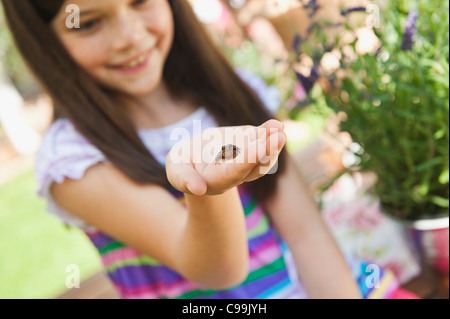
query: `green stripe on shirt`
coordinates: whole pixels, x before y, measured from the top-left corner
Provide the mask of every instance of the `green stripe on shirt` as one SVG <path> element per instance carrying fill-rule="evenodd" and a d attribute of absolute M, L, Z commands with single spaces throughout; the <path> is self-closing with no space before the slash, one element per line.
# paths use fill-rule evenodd
<path fill-rule="evenodd" d="M 237 287 L 231 289 L 242 289 L 244 285 L 265 277 L 272 274 L 285 268 L 285 263 L 283 257 L 281 257 L 271 263 L 265 266 L 250 273 L 246 280 L 242 284 Z M 194 290 L 181 295 L 175 298 L 178 299 L 190 299 L 195 298 L 199 296 L 209 296 L 217 293 L 217 291 L 211 290 Z"/>

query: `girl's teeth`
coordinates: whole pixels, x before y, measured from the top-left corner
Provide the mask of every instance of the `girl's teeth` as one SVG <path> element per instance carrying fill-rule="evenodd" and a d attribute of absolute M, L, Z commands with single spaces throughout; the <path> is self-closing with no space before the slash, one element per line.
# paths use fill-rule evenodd
<path fill-rule="evenodd" d="M 140 58 L 133 61 L 123 66 L 126 68 L 133 68 L 143 63 L 145 60 L 147 56 L 145 55 Z"/>

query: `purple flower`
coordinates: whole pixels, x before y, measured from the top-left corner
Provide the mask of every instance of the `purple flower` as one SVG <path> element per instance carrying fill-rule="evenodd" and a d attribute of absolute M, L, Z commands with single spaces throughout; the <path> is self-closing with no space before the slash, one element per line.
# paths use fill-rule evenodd
<path fill-rule="evenodd" d="M 293 40 L 292 47 L 297 54 L 300 54 L 300 47 L 302 40 L 301 36 L 297 33 L 296 33 L 294 38 Z"/>
<path fill-rule="evenodd" d="M 312 89 L 319 78 L 319 74 L 317 69 L 315 66 L 311 69 L 311 73 L 309 77 L 307 77 L 297 72 L 295 72 L 298 79 L 308 95 Z"/>
<path fill-rule="evenodd" d="M 304 4 L 304 8 L 310 11 L 308 15 L 310 19 L 311 18 L 314 17 L 317 12 L 320 8 L 320 6 L 317 2 L 317 0 L 311 0 L 307 2 L 309 3 Z"/>
<path fill-rule="evenodd" d="M 405 51 L 412 50 L 413 46 L 414 43 L 413 38 L 417 30 L 416 25 L 417 18 L 418 16 L 418 12 L 414 10 L 409 12 L 406 24 L 402 42 L 401 47 L 401 49 Z"/>

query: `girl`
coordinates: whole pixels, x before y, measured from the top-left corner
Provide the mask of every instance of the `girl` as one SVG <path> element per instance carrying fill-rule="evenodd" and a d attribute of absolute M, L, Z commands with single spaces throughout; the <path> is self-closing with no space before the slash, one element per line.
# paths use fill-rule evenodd
<path fill-rule="evenodd" d="M 319 212 L 291 158 L 283 149 L 286 140 L 281 123 L 273 119 L 256 93 L 241 79 L 214 45 L 195 17 L 186 0 L 70 0 L 42 0 L 2 0 L 8 22 L 21 53 L 55 103 L 54 121 L 44 137 L 36 159 L 35 171 L 41 196 L 47 200 L 49 211 L 57 214 L 67 223 L 82 228 L 99 251 L 108 275 L 122 298 L 360 298 L 361 294 L 350 268 L 321 219 Z M 207 140 L 207 135 L 212 137 L 213 149 L 228 144 L 229 136 L 237 151 L 232 157 L 210 156 L 205 143 L 200 143 L 200 153 L 186 154 L 196 142 Z M 180 129 L 190 133 L 180 144 L 170 134 Z M 80 27 L 74 27 L 66 22 L 79 9 Z M 204 133 L 193 136 L 199 122 Z"/>

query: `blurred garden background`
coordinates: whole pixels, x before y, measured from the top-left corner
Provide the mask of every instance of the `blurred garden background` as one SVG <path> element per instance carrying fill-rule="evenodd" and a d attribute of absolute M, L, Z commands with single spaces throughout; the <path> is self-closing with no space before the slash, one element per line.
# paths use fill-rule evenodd
<path fill-rule="evenodd" d="M 395 227 L 386 219 L 381 220 L 373 205 L 367 203 L 360 193 L 369 189 L 380 179 L 375 195 L 381 198 L 391 217 L 412 221 L 423 216 L 446 218 L 443 235 L 429 239 L 435 247 L 433 261 L 444 275 L 448 295 L 448 50 L 448 2 L 435 0 L 398 1 L 378 0 L 190 0 L 196 14 L 234 66 L 257 73 L 269 88 L 258 93 L 269 96 L 271 111 L 286 124 L 289 152 L 294 155 L 335 234 L 343 249 L 374 260 L 389 268 L 406 284 L 420 274 L 422 262 L 401 232 L 403 228 Z M 15 49 L 0 5 L 0 251 L 0 298 L 55 298 L 66 292 L 67 265 L 77 264 L 80 268 L 81 280 L 86 280 L 101 271 L 100 261 L 93 246 L 80 230 L 63 226 L 60 221 L 46 213 L 46 203 L 35 194 L 36 183 L 33 172 L 34 156 L 43 134 L 50 124 L 52 113 L 51 102 L 30 73 Z M 334 218 L 337 203 L 354 214 L 339 225 Z M 437 248 L 446 251 L 446 256 L 436 257 Z M 352 238 L 354 243 L 350 246 L 344 242 Z M 342 200 L 352 195 L 353 202 Z"/>

